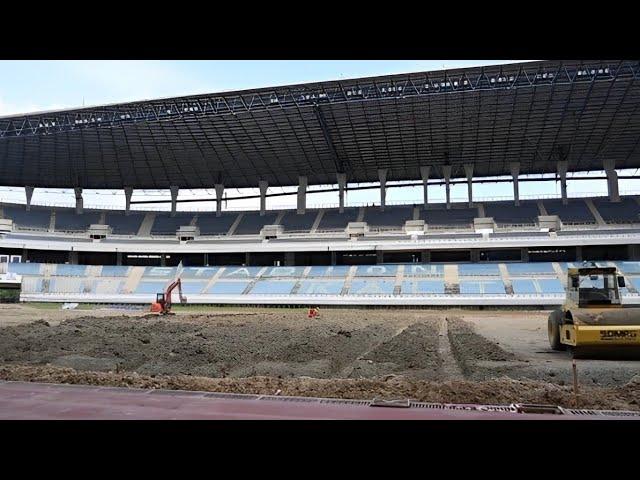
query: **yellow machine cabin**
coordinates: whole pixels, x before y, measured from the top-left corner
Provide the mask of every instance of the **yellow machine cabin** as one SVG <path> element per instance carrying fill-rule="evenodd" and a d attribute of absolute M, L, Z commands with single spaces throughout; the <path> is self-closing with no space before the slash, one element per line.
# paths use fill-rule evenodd
<path fill-rule="evenodd" d="M 619 289 L 625 286 L 624 277 L 620 275 L 615 267 L 599 267 L 593 264 L 577 268 L 568 268 L 566 300 L 561 308 L 551 313 L 548 319 L 548 335 L 551 348 L 555 350 L 576 349 L 580 347 L 640 347 L 640 308 L 623 308 Z"/>

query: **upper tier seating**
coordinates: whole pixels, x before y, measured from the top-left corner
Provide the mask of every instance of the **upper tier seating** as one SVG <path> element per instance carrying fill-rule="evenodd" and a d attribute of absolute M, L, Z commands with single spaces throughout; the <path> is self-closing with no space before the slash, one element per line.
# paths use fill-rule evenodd
<path fill-rule="evenodd" d="M 92 224 L 100 224 L 101 211 L 86 210 L 79 214 L 72 209 L 56 209 L 55 214 L 55 231 L 82 232 L 87 231 Z"/>
<path fill-rule="evenodd" d="M 303 214 L 299 214 L 294 210 L 290 211 L 287 211 L 279 223 L 283 226 L 284 231 L 288 232 L 297 231 L 303 231 L 307 232 L 311 230 L 318 214 L 318 210 L 308 210 Z"/>
<path fill-rule="evenodd" d="M 497 225 L 531 225 L 535 224 L 537 218 L 540 214 L 536 201 L 521 201 L 519 206 L 515 205 L 514 201 L 501 201 L 499 202 L 488 202 L 484 204 L 485 217 L 492 217 Z"/>
<path fill-rule="evenodd" d="M 137 235 L 141 225 L 145 217 L 146 213 L 138 213 L 132 212 L 128 215 L 122 212 L 107 212 L 105 216 L 105 223 L 111 227 L 113 234 L 120 235 Z"/>
<path fill-rule="evenodd" d="M 214 213 L 198 213 L 197 224 L 201 235 L 226 235 L 235 221 L 239 213 L 223 213 L 219 216 Z"/>
<path fill-rule="evenodd" d="M 622 197 L 620 202 L 610 202 L 608 198 L 598 198 L 593 200 L 594 205 L 606 223 L 640 223 L 640 206 L 634 198 Z"/>
<path fill-rule="evenodd" d="M 549 215 L 557 215 L 563 223 L 567 223 L 586 224 L 595 223 L 595 219 L 589 208 L 583 199 L 568 199 L 567 205 L 563 204 L 561 199 L 550 199 L 542 201 L 546 210 Z"/>
<path fill-rule="evenodd" d="M 413 206 L 407 205 L 409 206 L 388 206 L 383 210 L 378 207 L 371 207 L 365 208 L 364 213 L 363 221 L 367 223 L 369 227 L 392 227 L 398 229 L 402 229 L 406 221 L 413 219 Z"/>
<path fill-rule="evenodd" d="M 270 225 L 274 224 L 278 216 L 277 212 L 270 211 L 261 216 L 259 212 L 245 212 L 235 230 L 234 235 L 243 235 L 247 234 L 252 235 L 257 235 L 265 225 Z"/>
<path fill-rule="evenodd" d="M 427 225 L 432 226 L 472 227 L 474 218 L 479 217 L 478 207 L 468 207 L 467 204 L 458 204 L 452 203 L 450 209 L 446 209 L 446 204 L 429 204 L 429 208 L 420 210 L 420 219 L 424 220 Z"/>
<path fill-rule="evenodd" d="M 319 225 L 318 227 L 318 231 L 329 230 L 344 230 L 349 222 L 353 222 L 357 221 L 359 209 L 357 208 L 345 208 L 343 213 L 340 213 L 338 209 L 325 210 Z"/>
<path fill-rule="evenodd" d="M 15 225 L 20 228 L 29 229 L 48 230 L 50 225 L 51 213 L 51 209 L 44 207 L 40 207 L 32 206 L 28 213 L 24 205 L 3 205 L 2 208 L 3 214 L 3 218 L 8 219 L 12 219 Z"/>
<path fill-rule="evenodd" d="M 157 213 L 152 226 L 151 231 L 151 235 L 175 235 L 178 229 L 182 226 L 186 226 L 190 225 L 194 217 L 194 213 L 182 213 L 178 212 L 172 217 L 167 213 Z"/>

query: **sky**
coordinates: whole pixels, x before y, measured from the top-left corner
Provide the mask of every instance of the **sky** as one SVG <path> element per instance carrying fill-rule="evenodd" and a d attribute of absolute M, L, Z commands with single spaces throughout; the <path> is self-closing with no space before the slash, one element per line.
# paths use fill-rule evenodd
<path fill-rule="evenodd" d="M 0 61 L 0 116 L 24 113 L 184 95 L 209 93 L 319 81 L 516 62 L 526 60 L 402 60 L 356 61 L 341 60 L 289 61 L 282 60 L 226 61 L 99 61 Z M 71 190 L 36 189 L 32 203 L 73 205 L 74 197 Z M 124 194 L 120 192 L 101 192 L 85 191 L 85 205 L 124 207 Z M 474 186 L 474 198 L 512 198 L 512 187 L 508 184 L 491 183 Z M 395 188 L 388 191 L 387 197 L 388 203 L 422 201 L 422 188 Z M 555 182 L 521 184 L 521 195 L 557 195 L 559 186 Z M 597 193 L 606 188 L 604 182 L 598 181 L 570 182 L 569 195 L 590 192 Z M 376 189 L 348 193 L 347 202 L 352 205 L 379 201 L 379 193 Z M 2 187 L 0 178 L 0 202 L 25 202 L 23 189 Z M 329 206 L 337 203 L 337 193 L 309 195 L 307 206 Z M 295 196 L 268 198 L 267 208 L 295 206 Z M 214 191 L 183 191 L 179 198 L 212 196 Z M 230 202 L 231 208 L 255 208 L 258 200 Z M 452 188 L 453 199 L 466 199 L 466 186 L 462 185 Z M 158 198 L 168 197 L 168 192 L 134 192 L 134 199 L 153 194 Z M 213 203 L 186 203 L 184 208 L 207 209 L 213 208 Z M 434 187 L 430 196 L 436 201 L 444 198 L 444 187 Z M 233 189 L 226 192 L 230 196 L 258 193 L 252 189 L 240 191 Z M 273 188 L 270 192 L 282 192 L 282 188 Z M 625 183 L 621 181 L 620 189 L 625 190 Z"/>

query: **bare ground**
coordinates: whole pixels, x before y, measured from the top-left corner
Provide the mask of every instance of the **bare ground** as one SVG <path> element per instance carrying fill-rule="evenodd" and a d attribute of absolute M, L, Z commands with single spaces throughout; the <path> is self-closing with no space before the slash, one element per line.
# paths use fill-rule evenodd
<path fill-rule="evenodd" d="M 0 317 L 0 379 L 62 383 L 216 391 L 242 393 L 296 395 L 347 398 L 410 398 L 421 401 L 459 403 L 541 403 L 574 406 L 570 357 L 548 350 L 544 312 L 497 312 L 353 309 L 323 310 L 319 319 L 308 319 L 303 309 L 225 309 L 163 317 L 117 312 L 40 310 L 24 306 L 3 306 Z M 640 409 L 640 362 L 595 360 L 580 362 L 580 407 L 616 409 Z"/>

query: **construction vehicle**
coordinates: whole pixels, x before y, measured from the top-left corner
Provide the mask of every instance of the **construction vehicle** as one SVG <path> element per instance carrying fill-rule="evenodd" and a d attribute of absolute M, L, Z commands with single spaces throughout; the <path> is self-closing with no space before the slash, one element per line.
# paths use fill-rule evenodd
<path fill-rule="evenodd" d="M 600 350 L 609 353 L 622 350 L 630 351 L 624 347 L 633 347 L 640 352 L 640 308 L 624 308 L 621 301 L 620 288 L 625 288 L 625 280 L 615 267 L 599 267 L 594 263 L 586 264 L 581 267 L 568 269 L 566 300 L 562 306 L 550 314 L 548 320 L 548 334 L 550 345 L 553 350 L 569 350 L 576 356 L 587 351 Z"/>
<path fill-rule="evenodd" d="M 178 288 L 180 303 L 182 304 L 186 303 L 187 299 L 182 293 L 181 281 L 180 277 L 169 285 L 164 292 L 157 293 L 155 302 L 151 304 L 151 312 L 164 315 L 168 314 L 172 314 L 171 310 L 172 304 L 172 293 L 175 288 Z"/>

